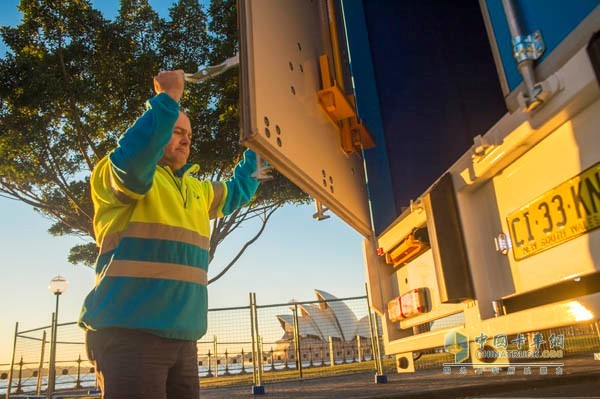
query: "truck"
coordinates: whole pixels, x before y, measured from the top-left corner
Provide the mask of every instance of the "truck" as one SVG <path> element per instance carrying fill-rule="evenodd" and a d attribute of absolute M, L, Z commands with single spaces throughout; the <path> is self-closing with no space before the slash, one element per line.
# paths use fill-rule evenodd
<path fill-rule="evenodd" d="M 455 355 L 455 362 L 484 368 L 513 362 L 498 346 L 515 337 L 529 339 L 534 331 L 598 320 L 600 309 L 600 13 L 599 1 L 497 0 L 461 1 L 407 0 L 242 0 L 238 2 L 240 38 L 241 141 L 316 200 L 315 219 L 325 220 L 332 212 L 364 236 L 363 249 L 371 307 L 381 316 L 385 354 L 395 356 L 398 372 L 414 372 L 414 353 L 440 347 Z M 257 177 L 269 178 L 261 168 Z"/>

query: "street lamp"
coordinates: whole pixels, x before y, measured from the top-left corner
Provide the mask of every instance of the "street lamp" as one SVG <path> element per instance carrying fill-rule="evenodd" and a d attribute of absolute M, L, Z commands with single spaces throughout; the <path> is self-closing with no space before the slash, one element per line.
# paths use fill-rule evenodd
<path fill-rule="evenodd" d="M 68 286 L 68 282 L 66 278 L 59 275 L 52 279 L 48 287 L 49 291 L 56 296 L 55 312 L 52 320 L 51 335 L 51 345 L 50 356 L 49 371 L 47 391 L 48 397 L 51 398 L 55 388 L 56 370 L 56 354 L 57 334 L 59 299 L 60 295 L 65 292 Z"/>

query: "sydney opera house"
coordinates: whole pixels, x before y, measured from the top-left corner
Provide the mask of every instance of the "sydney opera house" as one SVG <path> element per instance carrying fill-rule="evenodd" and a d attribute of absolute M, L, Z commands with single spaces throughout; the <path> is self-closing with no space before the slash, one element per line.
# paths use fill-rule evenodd
<path fill-rule="evenodd" d="M 328 361 L 331 351 L 336 361 L 360 360 L 371 357 L 371 337 L 366 301 L 352 302 L 366 314 L 359 319 L 347 303 L 338 299 L 329 293 L 321 290 L 315 290 L 316 297 L 318 302 L 310 304 L 297 304 L 298 333 L 303 361 L 318 362 Z M 280 358 L 294 359 L 295 352 L 294 337 L 294 314 L 276 315 L 284 332 L 282 337 L 277 341 L 276 356 Z"/>

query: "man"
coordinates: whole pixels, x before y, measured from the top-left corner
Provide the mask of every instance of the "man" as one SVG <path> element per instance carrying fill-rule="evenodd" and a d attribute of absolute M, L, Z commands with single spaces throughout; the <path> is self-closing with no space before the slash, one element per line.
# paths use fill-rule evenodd
<path fill-rule="evenodd" d="M 92 197 L 95 209 L 94 228 L 100 251 L 96 264 L 95 287 L 85 300 L 79 322 L 87 333 L 86 343 L 88 356 L 95 366 L 97 377 L 105 398 L 183 399 L 199 397 L 196 341 L 205 334 L 207 319 L 207 275 L 210 229 L 209 219 L 229 214 L 250 201 L 259 184 L 251 176 L 256 168 L 256 155 L 247 149 L 244 161 L 238 164 L 231 179 L 225 182 L 200 181 L 189 175 L 198 170 L 198 166 L 187 164 L 191 140 L 191 122 L 178 108 L 184 87 L 183 70 L 161 72 L 154 78 L 155 96 L 148 101 L 148 109 L 121 137 L 117 147 L 95 167 L 91 179 Z"/>

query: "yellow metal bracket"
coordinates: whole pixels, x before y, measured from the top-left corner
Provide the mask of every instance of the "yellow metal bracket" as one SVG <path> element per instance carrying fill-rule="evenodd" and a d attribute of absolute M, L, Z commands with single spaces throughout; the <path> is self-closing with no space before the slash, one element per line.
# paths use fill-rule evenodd
<path fill-rule="evenodd" d="M 373 148 L 375 145 L 374 139 L 364 124 L 358 120 L 353 102 L 345 96 L 332 78 L 329 66 L 329 61 L 327 55 L 321 55 L 319 59 L 321 74 L 322 89 L 317 94 L 320 106 L 336 126 L 340 134 L 340 142 L 343 153 L 350 154 L 356 152 L 360 154 L 361 149 Z"/>

